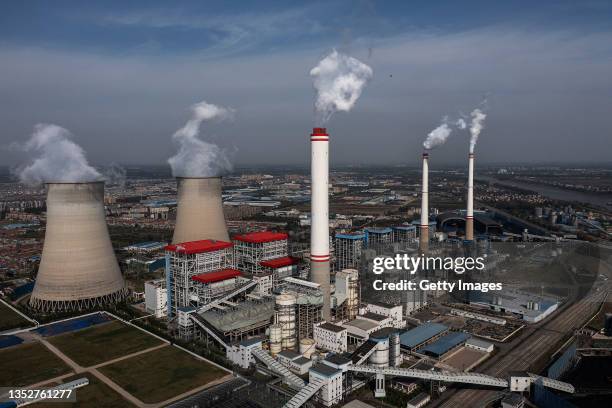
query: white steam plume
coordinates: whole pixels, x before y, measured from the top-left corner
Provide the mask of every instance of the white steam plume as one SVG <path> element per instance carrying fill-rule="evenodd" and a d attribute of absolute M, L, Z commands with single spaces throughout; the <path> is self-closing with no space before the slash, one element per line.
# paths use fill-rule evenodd
<path fill-rule="evenodd" d="M 114 185 L 124 187 L 126 183 L 127 173 L 126 169 L 120 165 L 116 163 L 112 163 L 104 169 L 102 169 L 102 173 L 104 178 L 107 185 Z"/>
<path fill-rule="evenodd" d="M 423 143 L 424 148 L 428 150 L 445 143 L 450 135 L 452 130 L 448 123 L 448 119 L 445 117 L 440 125 L 429 133 L 427 137 Z"/>
<path fill-rule="evenodd" d="M 214 119 L 221 120 L 233 118 L 234 109 L 222 107 L 202 101 L 192 106 L 192 117 L 186 124 L 173 135 L 173 140 L 179 145 L 178 153 L 167 160 L 172 169 L 173 177 L 211 177 L 221 175 L 232 170 L 232 164 L 228 156 L 227 151 L 214 144 L 201 140 L 198 136 L 201 123 Z"/>
<path fill-rule="evenodd" d="M 467 125 L 466 121 L 463 118 L 459 118 L 455 123 L 455 124 L 458 128 L 462 130 L 466 129 Z"/>
<path fill-rule="evenodd" d="M 99 172 L 89 165 L 83 149 L 71 140 L 72 134 L 65 128 L 52 124 L 37 124 L 31 137 L 25 144 L 17 145 L 18 148 L 35 156 L 29 164 L 19 167 L 15 172 L 22 183 L 33 185 L 49 182 L 88 182 L 101 180 L 102 176 Z"/>
<path fill-rule="evenodd" d="M 321 125 L 327 122 L 336 111 L 343 111 L 347 112 L 351 110 L 360 96 L 365 85 L 373 76 L 373 69 L 357 59 L 334 50 L 319 62 L 317 66 L 311 69 L 310 74 L 313 79 L 313 85 L 317 93 L 315 104 L 317 124 Z"/>
<path fill-rule="evenodd" d="M 471 119 L 470 130 L 471 137 L 470 140 L 470 153 L 473 153 L 480 134 L 484 127 L 484 122 L 487 115 L 480 108 L 476 108 L 471 114 L 472 120 Z"/>

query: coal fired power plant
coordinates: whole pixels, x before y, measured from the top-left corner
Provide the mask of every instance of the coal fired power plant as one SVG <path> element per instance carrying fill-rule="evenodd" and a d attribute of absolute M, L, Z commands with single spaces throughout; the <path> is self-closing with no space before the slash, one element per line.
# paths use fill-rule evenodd
<path fill-rule="evenodd" d="M 47 183 L 47 222 L 44 243 L 40 265 L 34 288 L 29 303 L 31 307 L 42 312 L 58 312 L 83 310 L 118 302 L 126 297 L 126 287 L 112 247 L 105 218 L 104 203 L 104 181 L 70 183 L 72 182 Z"/>
<path fill-rule="evenodd" d="M 429 214 L 428 175 L 428 167 L 429 153 L 425 151 L 422 156 L 422 185 L 421 216 L 419 236 L 419 250 L 424 253 L 428 250 L 429 240 Z"/>
<path fill-rule="evenodd" d="M 310 257 L 311 263 L 311 280 L 319 285 L 323 295 L 323 304 L 322 315 L 324 320 L 329 321 L 331 317 L 330 304 L 330 271 L 329 226 L 329 136 L 325 128 L 314 128 L 310 138 L 311 142 L 311 249 Z"/>
<path fill-rule="evenodd" d="M 221 177 L 177 177 L 177 212 L 175 229 L 172 241 L 174 244 L 208 239 L 228 242 L 229 237 L 223 211 Z"/>
<path fill-rule="evenodd" d="M 465 228 L 466 232 L 465 239 L 469 241 L 473 241 L 474 237 L 474 213 L 473 209 L 474 201 L 473 187 L 474 177 L 474 153 L 469 153 L 468 162 L 468 179 L 467 198 L 467 202 L 466 221 Z"/>

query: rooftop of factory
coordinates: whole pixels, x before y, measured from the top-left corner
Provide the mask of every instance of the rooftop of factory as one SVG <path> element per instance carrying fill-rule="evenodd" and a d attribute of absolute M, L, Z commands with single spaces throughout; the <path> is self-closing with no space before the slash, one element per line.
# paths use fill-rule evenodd
<path fill-rule="evenodd" d="M 435 336 L 448 330 L 447 326 L 437 323 L 430 322 L 432 323 L 426 323 L 416 327 L 400 335 L 400 342 L 403 347 L 413 348 L 419 345 Z"/>
<path fill-rule="evenodd" d="M 152 250 L 153 249 L 162 248 L 167 245 L 166 244 L 165 242 L 155 241 L 148 241 L 146 242 L 136 243 L 128 245 L 123 248 L 127 250 L 132 249 Z"/>
<path fill-rule="evenodd" d="M 293 360 L 298 358 L 302 356 L 298 353 L 294 351 L 290 350 L 284 350 L 280 352 L 279 351 L 278 356 L 280 356 L 286 358 L 290 360 Z"/>
<path fill-rule="evenodd" d="M 193 254 L 216 251 L 232 247 L 234 245 L 229 242 L 214 240 L 200 240 L 198 241 L 193 241 L 176 244 L 167 245 L 165 248 L 166 251 L 189 255 Z"/>
<path fill-rule="evenodd" d="M 400 226 L 393 226 L 392 229 L 397 230 L 411 231 L 415 231 L 416 230 L 416 226 L 414 225 L 402 225 Z"/>
<path fill-rule="evenodd" d="M 443 355 L 458 345 L 466 341 L 470 336 L 469 334 L 461 332 L 450 332 L 432 343 L 426 346 L 419 350 L 419 352 L 437 357 L 439 357 Z"/>
<path fill-rule="evenodd" d="M 335 238 L 340 239 L 360 240 L 366 239 L 365 238 L 365 234 L 361 233 L 353 233 L 347 234 L 337 233 L 336 235 L 335 233 Z"/>
<path fill-rule="evenodd" d="M 325 330 L 329 331 L 336 332 L 336 333 L 341 332 L 344 330 L 346 330 L 345 328 L 328 322 L 321 323 L 319 327 Z"/>
<path fill-rule="evenodd" d="M 471 303 L 490 305 L 495 305 L 496 300 L 502 303 L 496 306 L 502 307 L 507 311 L 514 313 L 518 313 L 528 317 L 536 317 L 540 315 L 546 314 L 551 307 L 558 305 L 559 301 L 551 297 L 536 295 L 536 294 L 515 290 L 504 290 L 503 292 L 494 294 L 492 293 L 486 293 L 479 291 L 470 291 L 469 298 Z M 532 301 L 538 305 L 538 309 L 528 309 L 527 304 Z"/>
<path fill-rule="evenodd" d="M 219 270 L 200 274 L 192 276 L 191 279 L 198 282 L 203 283 L 213 283 L 223 281 L 229 279 L 235 278 L 241 276 L 241 271 L 234 269 L 222 269 L 224 270 Z"/>
<path fill-rule="evenodd" d="M 389 335 L 394 334 L 392 333 L 396 333 L 399 331 L 395 328 L 391 327 L 384 327 L 370 334 L 370 339 L 385 339 L 389 337 Z"/>
<path fill-rule="evenodd" d="M 476 347 L 487 348 L 491 346 L 493 344 L 491 343 L 477 338 L 471 337 L 466 342 L 466 344 L 469 344 Z"/>
<path fill-rule="evenodd" d="M 371 330 L 379 326 L 378 325 L 378 324 L 368 320 L 357 318 L 355 319 L 344 323 L 345 326 L 351 326 L 366 331 Z"/>
<path fill-rule="evenodd" d="M 337 369 L 323 363 L 321 363 L 312 367 L 311 370 L 316 372 L 317 373 L 327 377 L 330 377 L 342 371 L 339 369 Z"/>
<path fill-rule="evenodd" d="M 339 366 L 351 363 L 351 359 L 349 358 L 344 357 L 338 354 L 329 354 L 325 359 L 325 361 L 330 362 L 328 363 L 334 364 Z"/>
<path fill-rule="evenodd" d="M 385 234 L 390 233 L 392 232 L 391 228 L 385 227 L 383 228 L 367 228 L 365 231 L 369 234 Z"/>
<path fill-rule="evenodd" d="M 241 340 L 239 343 L 239 344 L 246 347 L 259 343 L 260 343 L 265 340 L 264 339 L 260 337 L 249 338 L 251 339 Z"/>
<path fill-rule="evenodd" d="M 305 357 L 300 355 L 301 356 L 293 360 L 293 363 L 301 366 L 304 365 L 311 363 L 311 360 Z"/>
<path fill-rule="evenodd" d="M 253 243 L 255 244 L 264 243 L 288 239 L 288 235 L 285 233 L 276 232 L 268 231 L 261 231 L 259 232 L 254 232 L 243 234 L 237 235 L 232 239 L 239 241 L 247 243 Z"/>
<path fill-rule="evenodd" d="M 256 300 L 246 300 L 224 310 L 213 309 L 200 314 L 205 320 L 218 330 L 225 332 L 251 326 L 271 319 L 274 314 L 274 308 L 275 304 L 273 298 L 264 298 Z"/>
<path fill-rule="evenodd" d="M 287 257 L 277 258 L 268 260 L 260 261 L 260 265 L 265 267 L 269 267 L 274 269 L 288 266 L 297 264 L 300 260 L 298 258 L 290 256 L 285 256 Z"/>
<path fill-rule="evenodd" d="M 366 313 L 360 316 L 362 318 L 379 322 L 386 320 L 388 317 L 377 313 L 371 312 L 366 312 Z"/>

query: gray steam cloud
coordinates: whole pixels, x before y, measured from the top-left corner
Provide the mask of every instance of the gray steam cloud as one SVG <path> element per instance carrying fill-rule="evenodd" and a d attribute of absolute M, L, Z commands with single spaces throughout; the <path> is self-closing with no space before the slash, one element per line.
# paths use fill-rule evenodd
<path fill-rule="evenodd" d="M 98 181 L 102 179 L 101 174 L 88 163 L 83 149 L 71 140 L 72 134 L 65 128 L 52 124 L 37 124 L 34 128 L 34 132 L 26 143 L 16 145 L 17 148 L 34 156 L 29 163 L 18 168 L 15 172 L 21 182 L 30 185 L 36 185 L 47 182 L 85 182 Z"/>
<path fill-rule="evenodd" d="M 107 185 L 115 185 L 123 187 L 126 183 L 127 170 L 120 165 L 116 163 L 112 163 L 101 171 L 102 173 Z"/>
<path fill-rule="evenodd" d="M 471 136 L 470 141 L 470 153 L 473 153 L 480 134 L 484 127 L 484 122 L 487 115 L 479 108 L 477 108 L 472 111 L 471 116 L 470 132 Z"/>
<path fill-rule="evenodd" d="M 227 151 L 214 144 L 202 140 L 198 137 L 200 126 L 203 122 L 213 120 L 224 120 L 233 118 L 234 110 L 202 101 L 192 106 L 192 116 L 183 127 L 174 133 L 173 139 L 178 145 L 178 153 L 167 160 L 172 169 L 173 177 L 209 177 L 218 176 L 231 171 L 233 167 Z"/>
<path fill-rule="evenodd" d="M 319 62 L 317 66 L 311 69 L 310 74 L 313 80 L 313 85 L 317 93 L 315 103 L 316 119 L 317 125 L 324 125 L 337 110 L 347 112 L 351 110 L 360 96 L 366 84 L 373 76 L 373 69 L 357 59 L 334 50 Z"/>

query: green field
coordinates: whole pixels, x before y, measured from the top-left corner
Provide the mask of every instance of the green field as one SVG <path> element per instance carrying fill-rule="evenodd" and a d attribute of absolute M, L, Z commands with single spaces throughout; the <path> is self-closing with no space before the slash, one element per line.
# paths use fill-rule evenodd
<path fill-rule="evenodd" d="M 101 372 L 127 391 L 137 398 L 146 403 L 154 403 L 161 402 L 180 394 L 225 376 L 227 372 L 194 357 L 172 346 L 168 346 L 149 353 L 140 355 L 100 368 Z"/>
<path fill-rule="evenodd" d="M 60 335 L 47 339 L 78 364 L 84 367 L 88 367 L 161 344 L 161 341 L 135 328 L 116 321 L 102 324 L 85 329 Z"/>
<path fill-rule="evenodd" d="M 30 406 L 37 408 L 69 408 L 92 407 L 134 407 L 131 403 L 123 398 L 117 393 L 93 375 L 87 373 L 73 376 L 63 380 L 64 383 L 85 377 L 89 378 L 90 384 L 76 390 L 76 402 L 72 403 L 65 403 L 51 402 L 37 403 Z"/>
<path fill-rule="evenodd" d="M 31 326 L 32 324 L 21 316 L 8 307 L 2 303 L 0 303 L 0 331 L 3 331 L 15 328 L 23 328 Z"/>
<path fill-rule="evenodd" d="M 33 384 L 65 374 L 70 372 L 70 368 L 43 345 L 39 343 L 29 343 L 0 350 L 0 384 L 5 387 L 22 386 Z"/>

